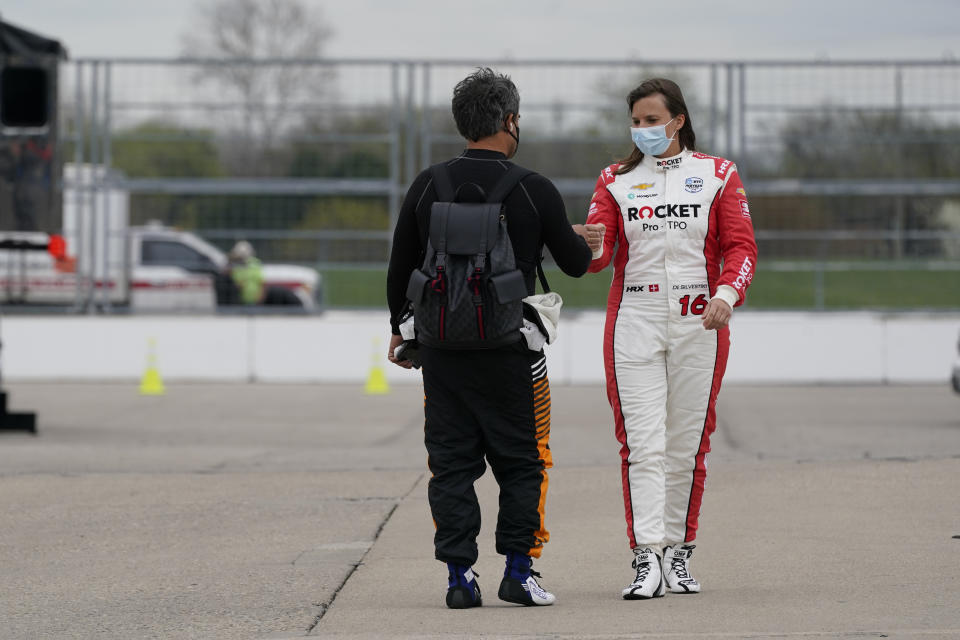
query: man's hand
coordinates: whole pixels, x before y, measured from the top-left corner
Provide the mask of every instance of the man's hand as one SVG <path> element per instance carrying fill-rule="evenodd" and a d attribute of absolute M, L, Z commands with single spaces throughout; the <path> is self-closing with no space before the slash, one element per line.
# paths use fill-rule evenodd
<path fill-rule="evenodd" d="M 394 354 L 395 349 L 405 341 L 401 335 L 391 335 L 388 350 L 388 360 L 396 365 L 406 369 L 412 369 L 412 363 L 408 360 L 397 360 Z"/>
<path fill-rule="evenodd" d="M 585 239 L 589 248 L 594 252 L 598 251 L 602 247 L 605 230 L 605 224 L 591 224 L 581 225 L 577 225 L 572 225 L 574 231 Z"/>
<path fill-rule="evenodd" d="M 732 315 L 732 310 L 728 303 L 721 299 L 714 297 L 709 302 L 705 310 L 703 317 L 703 325 L 705 330 L 716 330 L 727 326 Z"/>

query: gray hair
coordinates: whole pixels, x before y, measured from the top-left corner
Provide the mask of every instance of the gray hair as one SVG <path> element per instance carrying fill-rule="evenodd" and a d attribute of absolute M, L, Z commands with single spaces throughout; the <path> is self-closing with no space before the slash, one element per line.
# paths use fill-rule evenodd
<path fill-rule="evenodd" d="M 497 73 L 486 67 L 477 70 L 458 83 L 454 89 L 452 104 L 453 115 L 459 132 L 466 139 L 476 141 L 495 134 L 501 130 L 508 115 L 518 113 L 519 105 L 519 92 L 509 76 Z"/>

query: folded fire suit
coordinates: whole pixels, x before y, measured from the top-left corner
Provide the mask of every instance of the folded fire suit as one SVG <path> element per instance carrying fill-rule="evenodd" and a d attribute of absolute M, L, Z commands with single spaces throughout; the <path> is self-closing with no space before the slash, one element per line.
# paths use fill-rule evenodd
<path fill-rule="evenodd" d="M 684 150 L 678 156 L 663 158 L 645 156 L 633 170 L 617 176 L 618 164 L 606 168 L 599 177 L 586 222 L 606 224 L 603 252 L 591 263 L 590 271 L 600 271 L 613 260 L 614 272 L 608 302 L 604 339 L 604 354 L 608 399 L 614 414 L 616 435 L 621 445 L 623 491 L 630 546 L 675 545 L 695 540 L 706 471 L 705 459 L 715 424 L 715 405 L 726 363 L 729 346 L 729 328 L 706 331 L 701 320 L 710 297 L 720 297 L 733 307 L 742 304 L 756 265 L 756 246 L 747 198 L 735 166 L 730 160 Z"/>

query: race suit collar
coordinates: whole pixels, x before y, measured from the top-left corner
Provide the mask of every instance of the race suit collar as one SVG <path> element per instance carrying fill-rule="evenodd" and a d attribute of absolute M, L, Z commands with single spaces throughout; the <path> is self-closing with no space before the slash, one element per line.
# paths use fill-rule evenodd
<path fill-rule="evenodd" d="M 689 153 L 683 149 L 680 153 L 674 156 L 661 158 L 649 155 L 645 155 L 642 160 L 644 167 L 651 171 L 660 172 L 664 172 L 668 170 L 680 168 Z"/>
<path fill-rule="evenodd" d="M 463 150 L 461 157 L 489 160 L 506 160 L 507 156 L 503 153 L 495 150 L 478 148 L 468 148 Z"/>

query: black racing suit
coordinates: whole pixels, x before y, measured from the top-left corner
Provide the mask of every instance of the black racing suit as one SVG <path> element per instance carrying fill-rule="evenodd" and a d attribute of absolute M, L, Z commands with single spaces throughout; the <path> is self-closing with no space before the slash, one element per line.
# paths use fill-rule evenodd
<path fill-rule="evenodd" d="M 425 441 L 431 475 L 428 496 L 435 525 L 436 559 L 471 567 L 478 558 L 476 539 L 480 529 L 480 507 L 472 484 L 485 472 L 485 456 L 500 487 L 500 508 L 496 533 L 496 549 L 501 555 L 513 550 L 537 558 L 549 536 L 542 521 L 548 480 L 546 470 L 553 465 L 549 447 L 550 418 L 550 394 L 544 353 L 529 350 L 523 340 L 506 346 L 484 350 L 451 350 L 420 347 L 425 398 Z M 585 241 L 570 228 L 561 196 L 549 180 L 532 172 L 505 199 L 508 233 L 529 294 L 535 293 L 536 265 L 545 244 L 559 267 L 568 275 L 579 277 L 586 272 L 592 254 Z M 393 334 L 399 334 L 398 319 L 406 304 L 406 288 L 411 272 L 422 265 L 426 248 L 431 204 L 438 199 L 428 170 L 417 176 L 407 193 L 397 220 L 387 279 L 387 291 Z M 499 152 L 471 148 L 446 164 L 454 187 L 473 182 L 488 193 L 512 164 Z"/>

